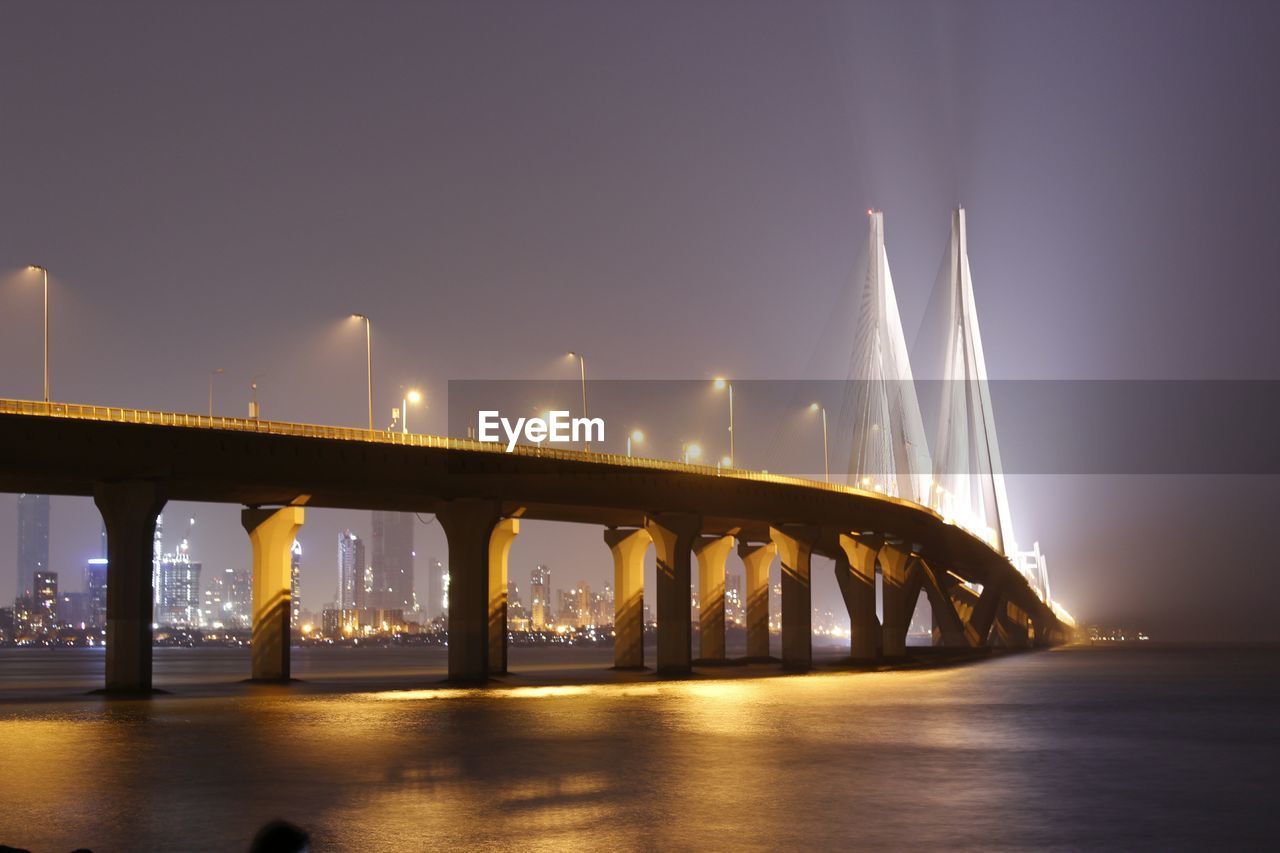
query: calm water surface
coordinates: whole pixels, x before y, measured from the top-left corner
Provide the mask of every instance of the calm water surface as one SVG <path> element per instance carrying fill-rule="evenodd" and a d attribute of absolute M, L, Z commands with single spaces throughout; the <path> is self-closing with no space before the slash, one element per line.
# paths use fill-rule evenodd
<path fill-rule="evenodd" d="M 944 848 L 1275 849 L 1280 838 L 1280 657 L 1274 649 L 1072 648 L 1006 657 L 946 670 L 749 677 L 769 670 L 736 670 L 733 678 L 583 684 L 573 656 L 596 672 L 609 650 L 560 654 L 513 650 L 513 667 L 528 666 L 512 687 L 477 691 L 444 690 L 421 675 L 424 660 L 439 668 L 439 650 L 310 651 L 299 655 L 306 684 L 272 688 L 234 683 L 247 667 L 243 653 L 217 650 L 157 650 L 157 681 L 174 692 L 148 701 L 106 701 L 77 692 L 93 683 L 100 661 L 91 650 L 0 652 L 0 843 L 62 852 L 83 845 L 98 851 L 243 849 L 258 824 L 280 815 L 312 830 L 317 850 L 516 849 L 659 849 Z M 360 681 L 377 668 L 382 680 Z"/>

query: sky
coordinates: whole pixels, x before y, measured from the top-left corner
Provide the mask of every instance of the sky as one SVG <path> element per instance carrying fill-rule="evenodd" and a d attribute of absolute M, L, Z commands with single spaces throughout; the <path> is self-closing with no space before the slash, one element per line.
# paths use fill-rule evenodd
<path fill-rule="evenodd" d="M 40 287 L 19 271 L 33 261 L 51 269 L 51 385 L 55 400 L 204 412 L 213 368 L 216 412 L 243 415 L 256 376 L 264 418 L 362 426 L 366 416 L 362 330 L 346 318 L 355 310 L 373 317 L 376 415 L 381 424 L 409 385 L 428 397 L 411 428 L 444 432 L 450 379 L 574 379 L 564 351 L 583 351 L 596 379 L 813 379 L 815 337 L 839 333 L 868 207 L 885 210 L 888 251 L 905 328 L 918 327 L 936 276 L 953 205 L 968 209 L 970 257 L 989 373 L 995 379 L 1280 379 L 1276 221 L 1280 221 L 1280 7 L 1266 2 L 942 2 L 138 3 L 5 3 L 0 12 L 0 318 L 0 396 L 37 400 L 41 393 Z M 1008 485 L 1020 541 L 1038 540 L 1048 555 L 1055 596 L 1085 621 L 1134 625 L 1162 638 L 1277 640 L 1275 559 L 1263 540 L 1280 488 L 1272 475 L 1018 474 Z M 605 583 L 612 567 L 598 529 L 529 523 L 512 551 L 513 578 L 544 562 L 559 581 Z M 304 605 L 318 608 L 336 588 L 336 537 L 342 528 L 368 533 L 368 514 L 313 510 L 302 533 Z M 207 566 L 248 565 L 236 507 L 174 505 L 166 517 L 198 518 L 191 547 Z M 54 498 L 51 567 L 77 579 L 84 557 L 96 555 L 98 523 L 90 500 Z M 0 495 L 0 592 L 14 589 L 16 496 Z M 739 423 L 739 465 L 765 467 L 750 455 L 774 425 Z M 427 557 L 447 554 L 438 525 L 422 524 L 418 542 L 420 588 Z M 836 586 L 824 572 L 814 587 L 820 603 L 837 608 Z M 669 438 L 653 455 L 676 456 Z"/>

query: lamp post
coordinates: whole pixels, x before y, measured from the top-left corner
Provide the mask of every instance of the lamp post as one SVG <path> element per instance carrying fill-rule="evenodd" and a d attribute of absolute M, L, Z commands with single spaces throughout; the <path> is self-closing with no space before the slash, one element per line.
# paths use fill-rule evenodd
<path fill-rule="evenodd" d="M 733 387 L 732 383 L 727 379 L 723 377 L 716 377 L 713 384 L 717 390 L 728 389 L 729 424 L 728 429 L 730 441 L 729 463 L 729 467 L 733 467 L 733 462 L 735 457 L 734 446 L 734 420 Z"/>
<path fill-rule="evenodd" d="M 829 468 L 828 443 L 827 413 L 824 406 L 814 401 L 809 407 L 811 411 L 820 411 L 821 417 L 823 444 L 824 468 L 824 481 L 830 483 Z"/>
<path fill-rule="evenodd" d="M 644 442 L 644 434 L 640 429 L 635 429 L 627 436 L 627 456 L 632 457 L 632 449 L 633 441 L 638 444 Z"/>
<path fill-rule="evenodd" d="M 583 417 L 584 421 L 588 418 L 587 397 L 585 366 L 585 358 L 582 354 L 570 351 L 569 356 L 578 360 L 580 368 L 582 404 Z M 585 438 L 591 434 L 588 428 L 584 433 L 584 443 L 583 447 L 584 451 L 589 449 L 589 441 Z"/>
<path fill-rule="evenodd" d="M 39 271 L 43 278 L 43 319 L 43 395 L 45 404 L 50 401 L 49 362 L 49 300 L 48 271 L 44 266 L 32 264 L 27 268 L 32 271 Z"/>
<path fill-rule="evenodd" d="M 408 434 L 407 423 L 407 413 L 409 404 L 418 404 L 422 399 L 422 395 L 417 389 L 409 389 L 402 401 L 401 418 L 402 432 Z"/>
<path fill-rule="evenodd" d="M 687 442 L 682 445 L 682 450 L 683 460 L 685 464 L 693 464 L 701 457 L 702 449 L 699 443 L 695 442 Z"/>
<path fill-rule="evenodd" d="M 213 395 L 214 391 L 213 385 L 215 376 L 224 374 L 224 368 L 216 368 L 210 372 L 208 387 L 208 398 L 209 416 L 213 417 L 214 403 Z"/>
<path fill-rule="evenodd" d="M 249 415 L 251 419 L 257 419 L 261 416 L 256 394 L 258 387 L 258 380 L 266 375 L 264 374 L 259 374 L 252 377 L 251 384 L 251 394 L 250 413 Z"/>
<path fill-rule="evenodd" d="M 372 432 L 374 428 L 373 413 L 373 397 L 372 393 L 373 381 L 371 347 L 371 320 L 366 314 L 352 313 L 351 318 L 364 321 L 366 336 L 367 374 L 368 420 L 368 429 Z"/>

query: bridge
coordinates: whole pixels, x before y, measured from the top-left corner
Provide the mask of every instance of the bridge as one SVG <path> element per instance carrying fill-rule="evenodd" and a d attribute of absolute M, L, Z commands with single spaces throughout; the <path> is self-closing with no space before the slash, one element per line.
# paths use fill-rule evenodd
<path fill-rule="evenodd" d="M 449 553 L 448 672 L 453 681 L 480 682 L 507 671 L 507 554 L 524 518 L 598 525 L 614 562 L 614 666 L 644 668 L 643 564 L 650 546 L 656 555 L 657 672 L 689 673 L 695 659 L 689 597 L 696 563 L 700 599 L 698 660 L 725 659 L 725 573 L 734 547 L 744 566 L 748 658 L 769 659 L 769 567 L 781 560 L 781 665 L 798 671 L 812 666 L 811 557 L 830 557 L 851 624 L 850 656 L 857 661 L 903 657 L 909 621 L 922 591 L 930 600 L 936 645 L 963 647 L 1044 645 L 1064 641 L 1070 631 L 1046 595 L 1013 565 L 1007 512 L 963 240 L 963 210 L 953 220 L 948 368 L 961 391 L 945 410 L 941 446 L 950 461 L 930 482 L 929 456 L 914 394 L 884 250 L 882 218 L 872 213 L 855 363 L 862 425 L 846 485 L 752 471 L 540 446 L 518 446 L 508 454 L 501 445 L 440 436 L 58 403 L 0 400 L 0 491 L 91 496 L 102 514 L 108 541 L 106 692 L 134 693 L 151 691 L 153 531 L 168 499 L 239 504 L 252 550 L 252 678 L 271 682 L 290 679 L 290 550 L 307 506 L 436 514 L 447 538 Z M 978 447 L 964 474 L 972 488 L 942 489 L 940 474 L 955 476 L 954 456 Z"/>

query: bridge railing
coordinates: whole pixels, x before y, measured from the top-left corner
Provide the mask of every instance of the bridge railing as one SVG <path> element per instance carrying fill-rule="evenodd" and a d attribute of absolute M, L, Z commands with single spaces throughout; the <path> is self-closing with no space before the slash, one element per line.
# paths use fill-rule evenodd
<path fill-rule="evenodd" d="M 97 405 L 0 399 L 0 413 L 171 427 L 226 430 L 296 437 L 358 441 L 407 446 L 503 454 L 507 451 L 502 443 L 415 433 L 273 421 L 269 420 L 143 410 Z M 511 455 L 594 463 L 801 486 L 835 492 L 868 496 L 922 510 L 941 518 L 934 510 L 907 500 L 846 485 L 760 471 L 712 466 L 620 454 L 516 444 Z"/>

